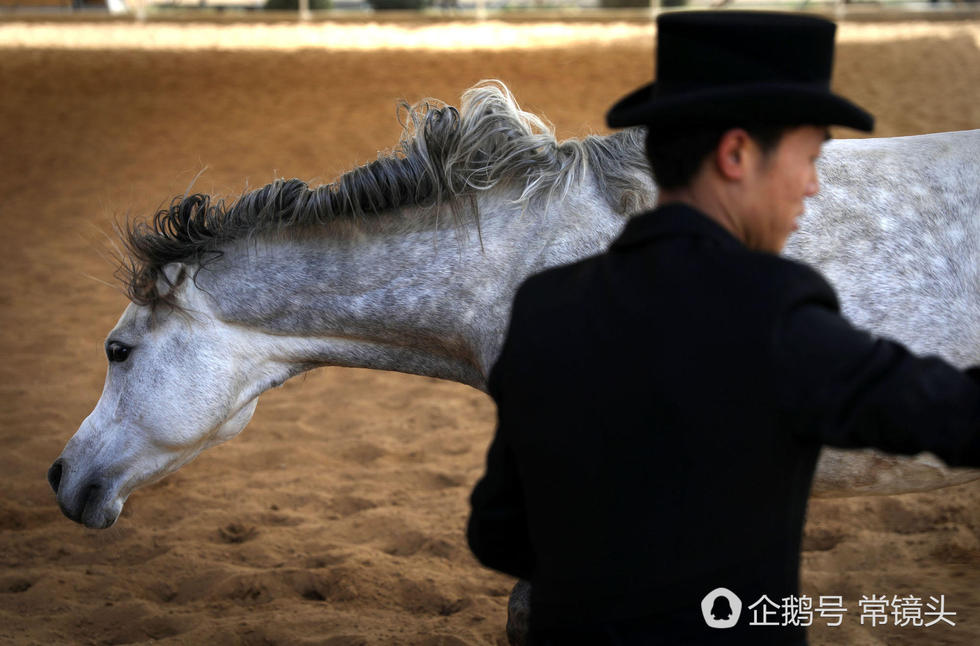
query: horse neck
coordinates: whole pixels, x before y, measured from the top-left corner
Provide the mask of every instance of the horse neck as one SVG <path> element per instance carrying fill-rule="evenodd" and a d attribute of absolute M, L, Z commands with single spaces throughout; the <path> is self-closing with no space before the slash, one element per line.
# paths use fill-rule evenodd
<path fill-rule="evenodd" d="M 626 222 L 590 184 L 582 184 L 560 200 L 524 207 L 514 201 L 515 194 L 497 190 L 483 192 L 475 201 L 479 217 L 464 215 L 454 227 L 451 205 L 441 209 L 438 220 L 444 225 L 417 229 L 404 226 L 425 216 L 432 222 L 434 214 L 408 211 L 390 218 L 394 224 L 344 232 L 307 231 L 263 237 L 232 245 L 199 275 L 200 285 L 216 299 L 220 318 L 289 340 L 291 360 L 305 369 L 325 364 L 391 370 L 448 379 L 484 389 L 488 373 L 501 348 L 515 289 L 531 273 L 602 251 Z M 457 211 L 466 212 L 467 203 L 459 203 Z"/>

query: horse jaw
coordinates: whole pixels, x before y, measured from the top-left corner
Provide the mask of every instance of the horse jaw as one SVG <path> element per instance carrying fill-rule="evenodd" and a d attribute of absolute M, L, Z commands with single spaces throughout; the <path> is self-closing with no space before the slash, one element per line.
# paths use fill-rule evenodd
<path fill-rule="evenodd" d="M 58 484 L 56 488 L 58 504 L 64 514 L 72 520 L 94 529 L 103 529 L 112 526 L 118 518 L 130 494 L 140 487 L 151 484 L 176 471 L 199 455 L 204 450 L 228 440 L 240 433 L 251 419 L 258 401 L 257 396 L 232 415 L 230 419 L 193 445 L 167 450 L 149 450 L 140 442 L 125 443 L 120 447 L 118 442 L 113 442 L 113 437 L 137 435 L 111 426 L 101 426 L 96 417 L 97 409 L 86 419 L 67 445 L 49 473 L 49 480 L 52 479 L 51 471 L 57 471 Z"/>

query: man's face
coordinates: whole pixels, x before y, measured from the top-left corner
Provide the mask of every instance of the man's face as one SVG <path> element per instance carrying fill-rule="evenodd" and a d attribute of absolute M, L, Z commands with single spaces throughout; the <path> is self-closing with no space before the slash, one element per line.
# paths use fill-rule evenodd
<path fill-rule="evenodd" d="M 804 199 L 815 195 L 819 189 L 816 165 L 823 144 L 828 138 L 827 127 L 801 126 L 786 131 L 776 148 L 763 155 L 760 150 L 758 163 L 753 165 L 746 177 L 746 200 L 743 217 L 747 247 L 757 250 L 778 253 L 782 250 L 788 237 L 796 228 L 796 220 L 804 212 Z"/>

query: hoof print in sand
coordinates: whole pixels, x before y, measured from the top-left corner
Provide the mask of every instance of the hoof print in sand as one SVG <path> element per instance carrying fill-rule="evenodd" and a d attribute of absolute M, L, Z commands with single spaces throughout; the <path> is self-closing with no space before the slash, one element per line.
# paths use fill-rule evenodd
<path fill-rule="evenodd" d="M 33 582 L 23 579 L 15 579 L 6 583 L 5 586 L 7 592 L 16 594 L 25 592 L 31 588 L 33 584 Z"/>
<path fill-rule="evenodd" d="M 238 523 L 232 523 L 219 529 L 218 533 L 221 540 L 227 543 L 235 544 L 245 542 L 255 537 L 258 533 L 255 527 L 247 527 Z"/>

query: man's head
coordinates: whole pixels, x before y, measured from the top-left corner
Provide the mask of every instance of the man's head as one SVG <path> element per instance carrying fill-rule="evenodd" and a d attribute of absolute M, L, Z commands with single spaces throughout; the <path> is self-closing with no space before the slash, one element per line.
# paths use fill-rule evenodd
<path fill-rule="evenodd" d="M 670 133 L 664 133 L 652 130 L 648 132 L 646 140 L 646 152 L 655 181 L 660 188 L 671 190 L 688 186 L 702 167 L 706 159 L 714 152 L 722 138 L 733 126 L 684 129 Z M 742 127 L 765 153 L 772 152 L 789 126 L 758 125 L 743 125 Z"/>
<path fill-rule="evenodd" d="M 686 201 L 715 216 L 750 248 L 775 253 L 781 251 L 804 209 L 804 200 L 816 194 L 819 189 L 816 164 L 822 145 L 829 137 L 827 128 L 820 126 L 779 126 L 715 129 L 683 133 L 665 140 L 652 135 L 648 137 L 647 148 L 654 176 L 661 191 L 660 202 Z"/>
<path fill-rule="evenodd" d="M 836 25 L 824 19 L 806 15 L 754 12 L 700 12 L 667 13 L 658 18 L 656 61 L 657 79 L 620 100 L 606 116 L 610 127 L 642 125 L 648 129 L 648 153 L 661 194 L 691 202 L 694 195 L 708 200 L 695 206 L 727 208 L 728 213 L 710 213 L 753 248 L 779 252 L 802 209 L 803 199 L 817 192 L 815 161 L 827 133 L 826 125 L 842 125 L 870 132 L 874 119 L 861 108 L 829 91 Z"/>

